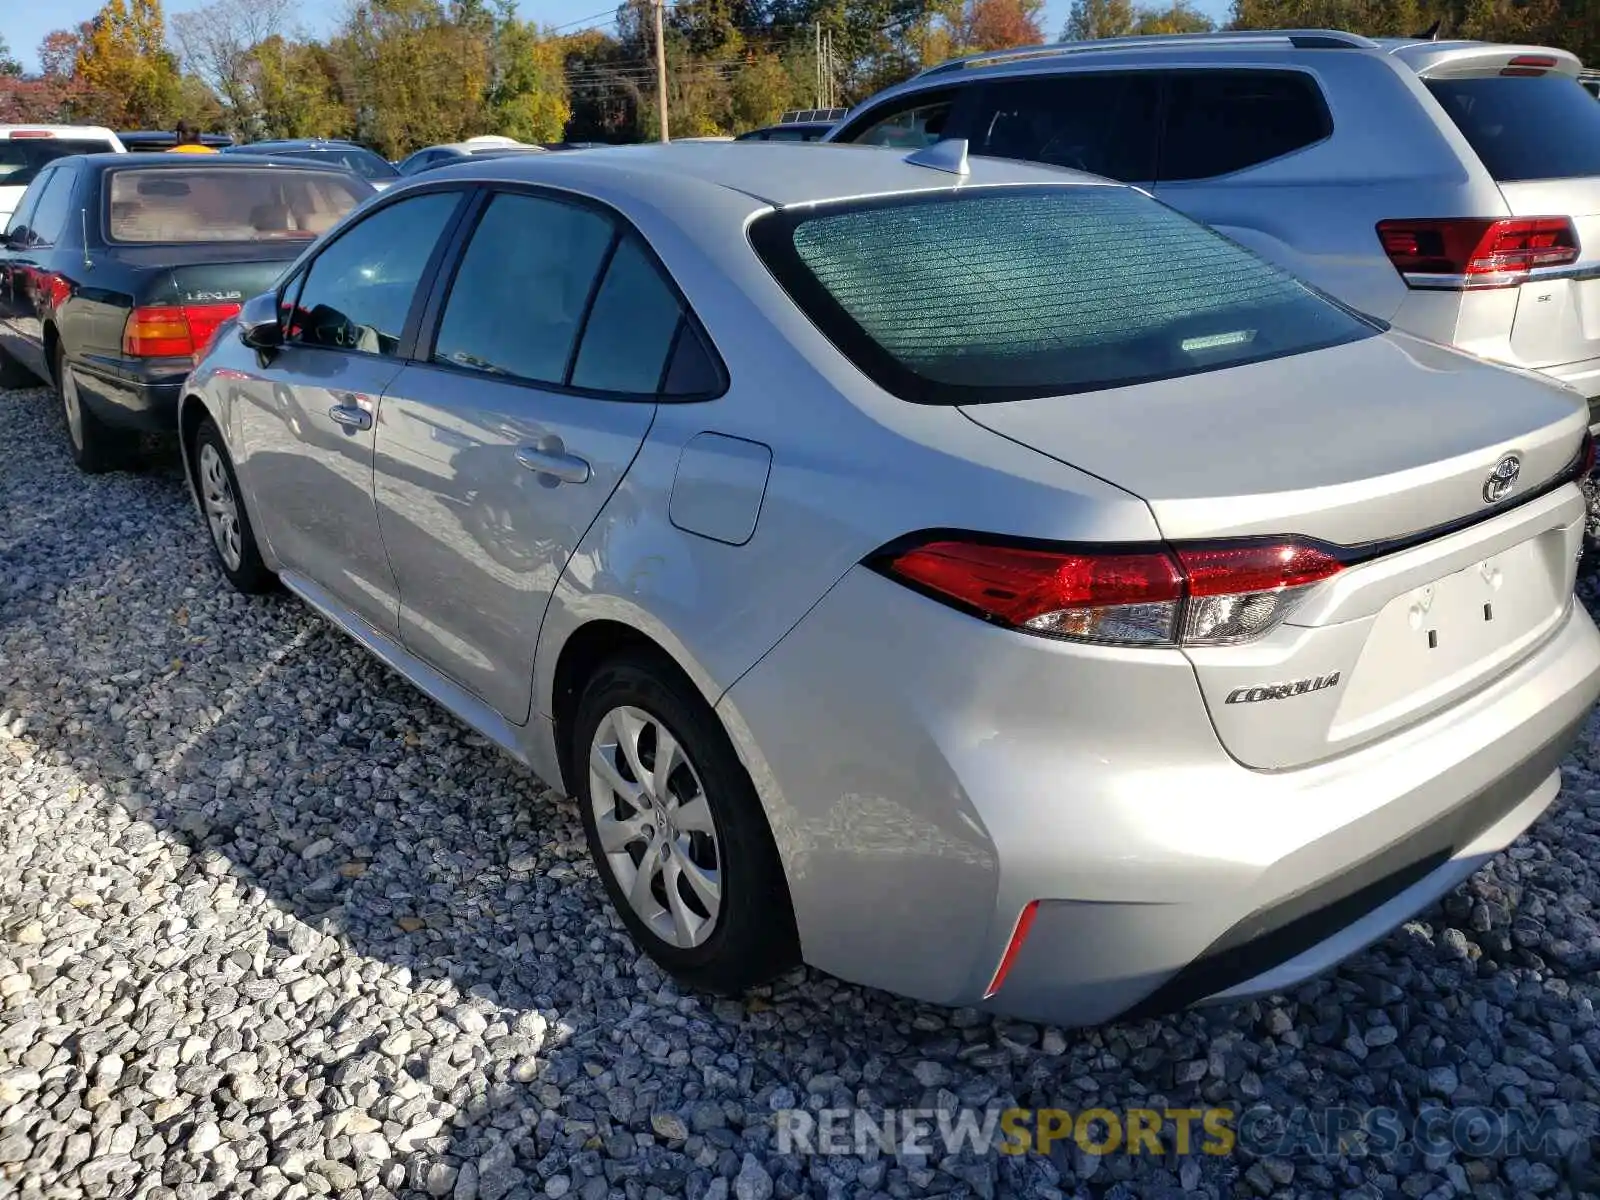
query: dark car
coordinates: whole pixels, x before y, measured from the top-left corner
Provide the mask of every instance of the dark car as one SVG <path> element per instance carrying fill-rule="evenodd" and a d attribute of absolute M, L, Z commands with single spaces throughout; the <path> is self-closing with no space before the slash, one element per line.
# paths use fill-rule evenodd
<path fill-rule="evenodd" d="M 809 142 L 818 141 L 850 111 L 845 108 L 817 108 L 784 111 L 775 124 L 751 130 L 737 136 L 734 141 L 762 141 Z"/>
<path fill-rule="evenodd" d="M 54 386 L 61 398 L 74 461 L 89 473 L 128 463 L 138 433 L 174 430 L 180 385 L 219 325 L 235 315 L 243 300 L 265 290 L 307 243 L 374 192 L 370 184 L 332 165 L 242 157 L 107 153 L 63 158 L 47 164 L 24 194 L 0 239 L 0 387 L 24 384 L 30 375 Z"/>
<path fill-rule="evenodd" d="M 812 142 L 820 141 L 833 126 L 834 122 L 798 122 L 796 123 L 774 125 L 751 130 L 737 136 L 734 140 L 739 142 L 759 141 Z"/>
<path fill-rule="evenodd" d="M 467 154 L 441 156 L 415 166 L 405 174 L 414 175 L 441 167 L 467 162 L 535 154 L 548 153 L 543 146 L 499 146 L 476 149 Z"/>
<path fill-rule="evenodd" d="M 402 176 L 410 176 L 441 166 L 485 158 L 503 157 L 509 154 L 546 152 L 544 146 L 521 144 L 507 140 L 495 138 L 470 140 L 465 142 L 435 145 L 418 150 L 397 164 L 397 171 Z"/>
<path fill-rule="evenodd" d="M 176 134 L 171 131 L 118 131 L 118 138 L 128 152 L 163 151 L 169 150 L 176 145 Z M 217 150 L 233 145 L 233 139 L 227 135 L 215 134 L 200 134 L 199 139 L 201 144 Z"/>
<path fill-rule="evenodd" d="M 223 149 L 223 154 L 263 155 L 309 159 L 338 166 L 368 181 L 375 189 L 382 190 L 401 177 L 395 166 L 370 149 L 349 141 L 316 139 L 286 139 L 247 143 L 229 146 Z"/>

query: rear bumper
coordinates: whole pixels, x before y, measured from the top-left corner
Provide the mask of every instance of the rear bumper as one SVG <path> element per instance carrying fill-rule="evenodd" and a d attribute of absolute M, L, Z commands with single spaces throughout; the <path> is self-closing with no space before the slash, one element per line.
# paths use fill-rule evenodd
<path fill-rule="evenodd" d="M 1559 765 L 1600 693 L 1600 633 L 1578 605 L 1535 653 L 1461 703 L 1378 742 L 1308 768 L 1272 772 L 1244 769 L 1219 746 L 1190 668 L 1178 655 L 1053 644 L 994 629 L 859 569 L 846 577 L 788 637 L 729 691 L 719 708 L 752 773 L 783 855 L 806 961 L 846 978 L 931 1000 L 1070 1026 L 1280 989 L 1327 969 L 1448 891 L 1526 828 L 1556 797 Z M 1000 989 L 985 997 L 1024 907 L 1037 900 L 1036 918 Z"/>
<path fill-rule="evenodd" d="M 183 383 L 192 367 L 190 359 L 158 359 L 145 361 L 92 358 L 73 362 L 71 366 L 78 383 L 81 398 L 101 420 L 117 427 L 155 433 L 176 433 L 178 406 Z"/>

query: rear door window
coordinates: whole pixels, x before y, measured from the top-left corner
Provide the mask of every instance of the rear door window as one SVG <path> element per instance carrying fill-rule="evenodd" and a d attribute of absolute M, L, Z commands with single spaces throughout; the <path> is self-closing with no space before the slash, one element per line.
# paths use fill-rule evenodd
<path fill-rule="evenodd" d="M 71 202 L 77 175 L 75 171 L 66 167 L 54 169 L 41 193 L 30 223 L 31 241 L 39 245 L 54 245 L 66 230 L 71 211 Z"/>
<path fill-rule="evenodd" d="M 534 382 L 565 385 L 573 353 L 597 277 L 612 246 L 615 228 L 610 220 L 589 208 L 546 198 L 507 193 L 493 199 L 474 232 L 451 286 L 432 356 L 434 361 L 470 370 Z"/>
<path fill-rule="evenodd" d="M 1083 392 L 1208 371 L 1303 352 L 1373 335 L 1377 328 L 1323 298 L 1278 268 L 1132 188 L 1105 186 L 979 188 L 769 213 L 751 225 L 752 244 L 794 300 L 842 352 L 885 389 L 909 401 L 966 404 Z"/>
<path fill-rule="evenodd" d="M 1202 71 L 1178 73 L 1168 76 L 1168 96 L 1158 178 L 1162 182 L 1208 179 L 1257 166 L 1323 140 L 1332 133 L 1332 122 L 1318 85 L 1306 74 L 1290 71 Z"/>
<path fill-rule="evenodd" d="M 974 126 L 974 153 L 990 156 L 1038 162 L 1083 171 L 1127 182 L 1146 182 L 1154 179 L 1160 82 L 1153 74 L 1066 74 L 993 84 L 984 89 Z"/>
<path fill-rule="evenodd" d="M 1600 176 L 1600 104 L 1569 76 L 1553 74 L 1535 77 L 1488 77 L 1423 81 L 1432 95 L 1442 106 L 1496 181 L 1504 182 Z"/>

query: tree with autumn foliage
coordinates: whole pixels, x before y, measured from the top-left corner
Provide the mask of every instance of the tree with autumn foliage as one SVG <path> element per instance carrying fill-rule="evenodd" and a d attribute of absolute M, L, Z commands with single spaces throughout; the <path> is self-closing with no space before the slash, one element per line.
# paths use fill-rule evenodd
<path fill-rule="evenodd" d="M 183 90 L 176 57 L 167 49 L 165 27 L 160 0 L 107 0 L 80 40 L 72 74 L 96 97 L 104 123 L 121 128 L 168 128 L 176 121 L 183 107 Z"/>

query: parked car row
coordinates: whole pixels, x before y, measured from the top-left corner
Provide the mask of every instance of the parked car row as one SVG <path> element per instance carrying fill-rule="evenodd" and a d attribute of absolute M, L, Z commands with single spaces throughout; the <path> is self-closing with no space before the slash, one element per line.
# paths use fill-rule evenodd
<path fill-rule="evenodd" d="M 734 992 L 802 960 L 849 979 L 936 1001 L 1071 1025 L 1277 991 L 1328 968 L 1447 892 L 1540 816 L 1560 789 L 1559 765 L 1600 693 L 1600 633 L 1573 595 L 1596 445 L 1575 380 L 1497 364 L 1391 322 L 1419 292 L 1449 308 L 1458 344 L 1504 313 L 1524 347 L 1546 302 L 1553 341 L 1589 300 L 1582 188 L 1495 177 L 1451 112 L 1501 104 L 1495 127 L 1521 128 L 1520 102 L 1566 113 L 1576 67 L 1557 52 L 1437 44 L 1428 52 L 1324 33 L 1106 43 L 944 67 L 862 107 L 818 145 L 681 143 L 554 154 L 468 154 L 374 190 L 346 172 L 228 153 L 202 165 L 109 154 L 55 162 L 26 193 L 0 253 L 0 271 L 34 289 L 0 318 L 8 360 L 56 382 L 79 461 L 115 419 L 147 342 L 168 370 L 146 410 L 177 433 L 192 496 L 221 576 L 246 594 L 287 588 L 461 719 L 578 801 L 599 877 L 634 939 L 665 968 L 697 986 Z M 143 204 L 193 205 L 204 170 L 263 210 L 237 237 L 186 238 Z M 1285 270 L 1283 249 L 1395 303 L 1378 316 Z M 1582 122 L 1567 131 L 1561 162 L 1584 168 L 1600 137 Z M 1087 121 L 1059 89 L 1100 88 Z M 1364 182 L 1334 203 L 1335 159 Z M 1370 219 L 1364 244 L 1340 207 Z M 1386 138 L 1405 152 L 1367 166 Z"/>

